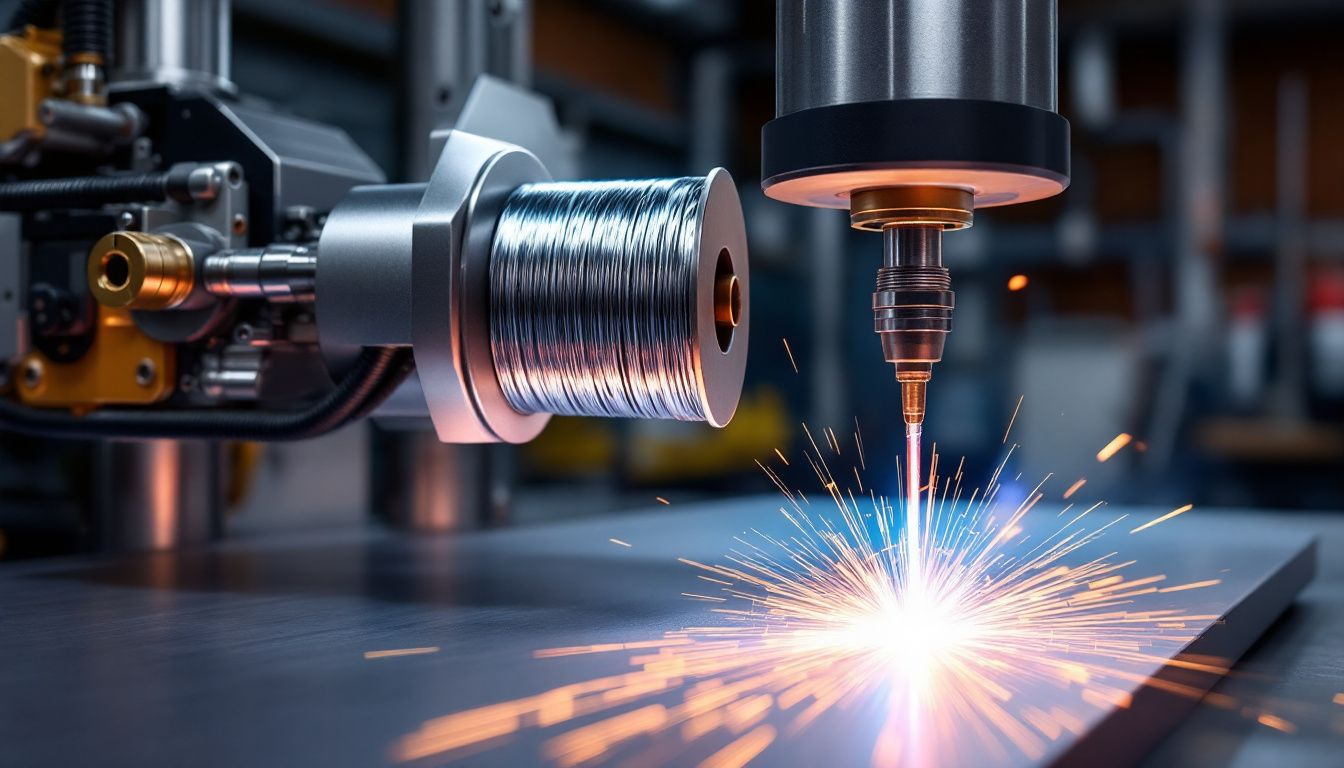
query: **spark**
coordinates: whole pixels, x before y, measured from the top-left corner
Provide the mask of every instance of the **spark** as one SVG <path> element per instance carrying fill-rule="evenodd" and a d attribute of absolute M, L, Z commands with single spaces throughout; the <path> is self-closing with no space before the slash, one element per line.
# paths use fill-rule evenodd
<path fill-rule="evenodd" d="M 1062 498 L 1066 500 L 1069 499 L 1086 484 L 1086 478 L 1080 478 L 1072 484 L 1064 493 Z"/>
<path fill-rule="evenodd" d="M 857 417 L 855 417 L 855 425 L 854 438 L 860 462 L 858 468 L 861 470 L 866 470 L 866 464 L 862 439 Z"/>
<path fill-rule="evenodd" d="M 393 744 L 393 760 L 441 762 L 471 756 L 524 729 L 546 729 L 540 757 L 561 768 L 604 763 L 745 766 L 834 713 L 875 706 L 879 723 L 869 754 L 874 765 L 1006 762 L 1043 758 L 1057 738 L 1083 733 L 1102 711 L 1131 706 L 1135 687 L 1147 684 L 1194 700 L 1204 697 L 1207 688 L 1151 676 L 1162 664 L 1214 676 L 1228 671 L 1218 659 L 1180 655 L 1205 625 L 1222 617 L 1168 602 L 1220 583 L 1218 578 L 1167 586 L 1165 574 L 1132 573 L 1134 565 L 1098 543 L 1127 516 L 1101 514 L 1102 501 L 1079 513 L 1031 517 L 1048 476 L 1019 502 L 1005 502 L 1000 482 L 1015 448 L 1010 448 L 984 488 L 965 492 L 960 464 L 950 476 L 939 476 L 937 448 L 930 453 L 928 481 L 908 498 L 889 499 L 871 487 L 849 486 L 850 465 L 832 431 L 819 444 L 804 424 L 809 447 L 802 454 L 833 504 L 815 506 L 764 464 L 757 463 L 782 493 L 783 532 L 749 528 L 717 562 L 676 558 L 695 573 L 702 591 L 682 591 L 684 598 L 704 605 L 705 621 L 658 637 L 536 651 L 537 658 L 624 654 L 627 670 L 427 721 Z M 1259 710 L 1245 716 L 1282 731 L 1292 723 Z M 907 472 L 920 473 L 919 458 L 907 456 Z M 956 753 L 973 745 L 973 759 Z"/>
<path fill-rule="evenodd" d="M 670 502 L 666 498 L 659 496 L 655 496 L 655 500 L 664 505 L 670 505 Z"/>
<path fill-rule="evenodd" d="M 1122 432 L 1114 438 L 1104 447 L 1097 453 L 1096 458 L 1098 462 L 1105 462 L 1111 458 L 1132 441 L 1132 435 Z"/>
<path fill-rule="evenodd" d="M 777 448 L 775 448 L 774 451 L 778 458 L 783 462 L 786 467 L 790 465 L 787 459 L 781 451 Z"/>
<path fill-rule="evenodd" d="M 1332 700 L 1335 704 L 1339 705 L 1344 706 L 1344 692 L 1340 692 L 1335 694 Z"/>
<path fill-rule="evenodd" d="M 614 538 L 609 538 L 608 541 L 613 544 L 624 547 L 629 548 L 633 545 L 627 542 L 620 539 Z"/>
<path fill-rule="evenodd" d="M 771 725 L 761 725 L 699 764 L 699 768 L 739 768 L 746 765 L 774 741 L 777 732 Z"/>
<path fill-rule="evenodd" d="M 1212 579 L 1174 586 L 1162 588 L 1157 591 L 1161 593 L 1168 593 L 1214 586 L 1221 583 L 1221 579 Z"/>
<path fill-rule="evenodd" d="M 1173 518 L 1193 509 L 1193 504 L 1186 504 L 1147 523 L 1140 525 L 1129 532 L 1132 534 L 1137 533 Z"/>
<path fill-rule="evenodd" d="M 787 338 L 781 338 L 781 340 L 788 356 L 789 361 L 795 374 L 799 373 L 799 370 Z"/>
<path fill-rule="evenodd" d="M 1029 284 L 1029 279 L 1027 275 L 1023 274 L 1016 274 L 1009 278 L 1007 285 L 1008 290 L 1015 292 L 1023 289 Z"/>
<path fill-rule="evenodd" d="M 421 655 L 438 653 L 441 647 L 435 646 L 430 647 L 423 647 L 369 651 L 364 652 L 363 656 L 366 660 L 370 660 L 415 655 Z"/>
<path fill-rule="evenodd" d="M 1006 444 L 1025 396 L 1021 394 L 1007 425 L 1002 442 L 1004 444 Z"/>
<path fill-rule="evenodd" d="M 1280 717 L 1265 713 L 1259 715 L 1256 719 L 1261 724 L 1279 731 L 1290 734 L 1296 732 L 1296 726 L 1292 723 Z"/>

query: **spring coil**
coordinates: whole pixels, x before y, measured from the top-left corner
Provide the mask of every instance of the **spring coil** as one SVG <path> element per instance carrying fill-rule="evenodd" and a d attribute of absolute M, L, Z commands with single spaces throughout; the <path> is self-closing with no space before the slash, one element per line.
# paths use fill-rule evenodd
<path fill-rule="evenodd" d="M 546 412 L 567 415 L 706 420 L 697 380 L 697 274 L 700 266 L 699 233 L 706 183 L 705 177 L 650 180 L 530 184 L 516 189 L 509 198 L 496 226 L 490 261 L 490 337 L 495 369 L 509 406 L 522 413 Z"/>

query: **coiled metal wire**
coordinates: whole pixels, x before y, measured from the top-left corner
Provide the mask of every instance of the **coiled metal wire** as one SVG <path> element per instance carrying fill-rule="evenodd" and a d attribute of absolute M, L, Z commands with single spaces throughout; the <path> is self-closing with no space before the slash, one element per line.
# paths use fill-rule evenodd
<path fill-rule="evenodd" d="M 699 229 L 707 179 L 694 177 L 656 180 L 530 184 L 518 188 L 509 198 L 496 227 L 490 265 L 490 336 L 495 368 L 507 401 L 518 412 L 592 416 L 658 418 L 698 421 L 707 419 L 697 379 L 697 275 L 700 270 Z"/>

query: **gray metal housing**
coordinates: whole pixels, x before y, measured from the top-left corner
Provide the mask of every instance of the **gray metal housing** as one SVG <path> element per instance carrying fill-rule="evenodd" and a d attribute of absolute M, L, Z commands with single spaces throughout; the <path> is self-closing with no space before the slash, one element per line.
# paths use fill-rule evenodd
<path fill-rule="evenodd" d="M 116 5 L 116 67 L 112 74 L 113 87 L 137 87 L 153 84 L 168 84 L 234 93 L 237 89 L 230 79 L 231 32 L 231 10 L 229 0 L 117 0 Z"/>
<path fill-rule="evenodd" d="M 1001 101 L 1057 111 L 1056 58 L 1056 0 L 807 0 L 777 0 L 777 38 L 776 117 L 807 109 L 843 103 L 905 99 L 947 98 Z"/>
<path fill-rule="evenodd" d="M 362 346 L 413 346 L 419 384 L 440 441 L 457 443 L 524 442 L 539 434 L 550 414 L 520 414 L 509 407 L 500 388 L 489 350 L 487 267 L 496 218 L 508 195 L 521 184 L 550 180 L 546 170 L 532 154 L 516 146 L 458 131 L 451 131 L 428 184 L 356 187 L 330 215 L 319 243 L 316 284 L 316 317 L 323 351 L 334 370 L 345 368 Z"/>

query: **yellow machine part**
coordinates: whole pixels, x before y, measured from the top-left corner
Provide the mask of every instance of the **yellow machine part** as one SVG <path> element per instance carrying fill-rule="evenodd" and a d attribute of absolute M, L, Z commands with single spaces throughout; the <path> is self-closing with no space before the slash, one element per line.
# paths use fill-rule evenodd
<path fill-rule="evenodd" d="M 118 404 L 149 404 L 163 400 L 171 394 L 176 384 L 175 349 L 146 335 L 135 325 L 129 310 L 99 306 L 96 336 L 92 346 L 80 359 L 69 363 L 54 362 L 36 350 L 25 356 L 18 369 L 15 387 L 22 402 L 31 406 L 69 408 L 76 412 L 87 412 L 101 405 Z"/>
<path fill-rule="evenodd" d="M 40 138 L 46 129 L 39 119 L 39 107 L 42 101 L 52 95 L 59 78 L 61 50 L 61 35 L 59 31 L 37 29 L 30 26 L 21 34 L 0 35 L 0 141 L 7 141 L 26 131 Z"/>
<path fill-rule="evenodd" d="M 792 439 L 794 423 L 782 394 L 768 387 L 760 387 L 744 394 L 731 423 L 720 430 L 705 429 L 703 425 L 656 422 L 637 422 L 625 456 L 619 456 L 621 445 L 611 423 L 598 420 L 557 417 L 538 438 L 520 448 L 529 471 L 541 476 L 571 478 L 620 461 L 628 479 L 641 483 L 666 483 L 704 480 L 757 471 L 755 459 L 771 456 L 776 448 L 787 447 Z"/>

